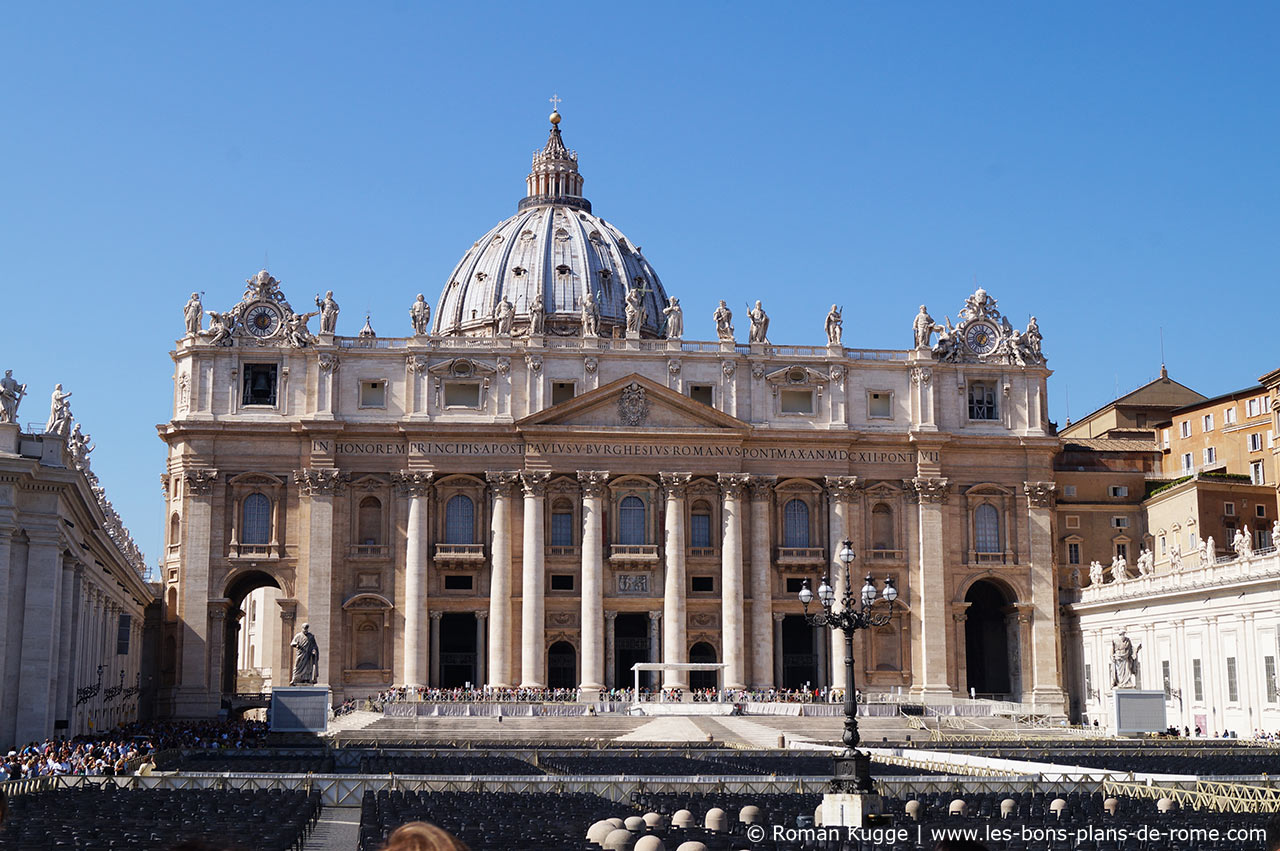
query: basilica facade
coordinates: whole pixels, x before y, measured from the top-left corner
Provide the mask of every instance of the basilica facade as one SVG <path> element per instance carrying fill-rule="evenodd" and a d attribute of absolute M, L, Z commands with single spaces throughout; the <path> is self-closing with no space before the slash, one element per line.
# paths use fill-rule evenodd
<path fill-rule="evenodd" d="M 338 295 L 260 272 L 228 310 L 208 310 L 192 295 L 185 336 L 175 345 L 173 418 L 158 429 L 169 450 L 165 482 L 167 538 L 161 576 L 166 616 L 160 663 L 164 710 L 180 717 L 210 715 L 237 685 L 239 632 L 249 596 L 272 606 L 253 617 L 274 619 L 256 663 L 287 671 L 290 639 L 306 621 L 320 644 L 320 679 L 338 700 L 400 685 L 605 687 L 630 685 L 635 662 L 714 662 L 719 671 L 663 671 L 663 686 L 801 687 L 844 686 L 843 640 L 806 624 L 797 594 L 804 584 L 843 583 L 842 543 L 851 543 L 853 581 L 894 579 L 901 596 L 890 624 L 858 635 L 855 650 L 858 687 L 937 700 L 972 694 L 1034 702 L 1049 713 L 1064 713 L 1055 554 L 1053 462 L 1060 443 L 1047 419 L 1046 367 L 1037 326 L 1015 330 L 985 291 L 958 298 L 957 322 L 937 323 L 922 306 L 903 305 L 902 350 L 848 348 L 838 307 L 814 318 L 815 345 L 772 343 L 764 304 L 736 317 L 724 301 L 713 317 L 686 316 L 637 245 L 591 210 L 575 153 L 565 147 L 555 113 L 547 144 L 536 153 L 517 212 L 469 246 L 433 306 L 409 291 L 403 336 L 377 337 L 369 320 L 357 336 L 337 335 Z M 315 294 L 315 311 L 295 310 L 285 292 Z"/>

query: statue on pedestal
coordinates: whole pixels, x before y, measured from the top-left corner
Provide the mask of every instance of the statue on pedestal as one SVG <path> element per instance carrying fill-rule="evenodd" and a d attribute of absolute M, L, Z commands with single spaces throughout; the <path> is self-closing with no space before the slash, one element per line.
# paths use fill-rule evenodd
<path fill-rule="evenodd" d="M 203 310 L 201 301 L 198 293 L 193 292 L 190 297 L 184 308 L 184 314 L 186 330 L 186 335 L 198 335 L 202 330 L 202 324 Z"/>
<path fill-rule="evenodd" d="M 679 304 L 678 298 L 673 296 L 669 298 L 669 304 L 663 309 L 663 313 L 667 318 L 667 337 L 670 339 L 681 339 L 683 336 L 683 314 L 682 309 Z"/>
<path fill-rule="evenodd" d="M 290 345 L 295 348 L 303 348 L 312 343 L 316 342 L 317 338 L 309 331 L 307 324 L 310 318 L 320 313 L 323 324 L 324 320 L 323 311 L 313 311 L 304 314 L 290 313 L 285 319 L 285 336 Z M 336 310 L 333 319 L 336 321 Z"/>
<path fill-rule="evenodd" d="M 506 337 L 511 337 L 514 317 L 514 306 L 504 293 L 495 307 L 493 316 L 496 322 L 496 335 Z"/>
<path fill-rule="evenodd" d="M 754 308 L 748 310 L 748 314 L 751 324 L 749 335 L 749 343 L 768 343 L 767 336 L 769 317 L 762 307 L 762 301 L 756 300 Z"/>
<path fill-rule="evenodd" d="M 545 332 L 545 305 L 543 293 L 540 290 L 536 295 L 530 309 L 530 316 L 529 335 L 534 336 L 542 336 Z"/>
<path fill-rule="evenodd" d="M 1140 643 L 1135 647 L 1123 630 L 1112 642 L 1112 669 L 1111 684 L 1113 689 L 1131 689 L 1137 687 L 1137 676 L 1138 670 L 1137 653 L 1142 648 Z"/>
<path fill-rule="evenodd" d="M 1210 535 L 1205 541 L 1203 547 L 1202 560 L 1202 566 L 1213 566 L 1216 562 L 1217 556 L 1215 539 Z"/>
<path fill-rule="evenodd" d="M 63 393 L 62 385 L 58 382 L 51 396 L 51 405 L 49 418 L 46 425 L 45 434 L 67 437 L 70 433 L 72 417 L 69 404 L 66 400 L 73 394 L 69 392 Z"/>
<path fill-rule="evenodd" d="M 592 292 L 588 289 L 584 295 L 581 307 L 582 336 L 587 337 L 598 337 L 600 313 L 598 304 Z"/>
<path fill-rule="evenodd" d="M 315 637 L 309 630 L 309 623 L 304 623 L 301 628 L 301 632 L 294 636 L 290 645 L 295 651 L 295 657 L 290 685 L 304 684 L 315 684 L 318 680 L 318 665 L 319 655 L 318 644 Z"/>
<path fill-rule="evenodd" d="M 1182 554 L 1180 544 L 1175 534 L 1174 539 L 1169 551 L 1170 559 L 1171 571 L 1181 571 L 1182 567 Z"/>
<path fill-rule="evenodd" d="M 428 326 L 430 319 L 430 305 L 426 302 L 423 294 L 419 293 L 410 310 L 411 323 L 414 330 L 415 335 L 424 335 L 428 334 Z"/>
<path fill-rule="evenodd" d="M 828 345 L 840 345 L 842 342 L 843 324 L 842 315 L 842 309 L 833 303 L 825 321 L 825 330 L 828 341 Z"/>
<path fill-rule="evenodd" d="M 625 299 L 625 313 L 626 331 L 628 335 L 638 335 L 646 317 L 646 312 L 643 302 L 644 294 L 639 288 L 633 287 L 627 291 Z"/>
<path fill-rule="evenodd" d="M 719 305 L 713 314 L 713 319 L 715 323 L 718 339 L 723 342 L 734 342 L 734 330 L 732 324 L 732 311 L 728 308 L 725 300 L 720 300 Z"/>
<path fill-rule="evenodd" d="M 26 394 L 26 384 L 19 384 L 12 376 L 12 370 L 6 370 L 4 378 L 0 380 L 0 423 L 16 423 L 18 410 L 21 400 Z"/>
<path fill-rule="evenodd" d="M 941 330 L 929 314 L 925 305 L 920 305 L 919 312 L 913 321 L 913 329 L 915 348 L 920 349 L 930 348 L 932 335 L 935 331 Z"/>
<path fill-rule="evenodd" d="M 339 310 L 338 303 L 334 300 L 332 291 L 327 291 L 323 299 L 316 295 L 315 302 L 320 309 L 321 324 L 320 333 L 325 334 L 334 334 Z"/>
<path fill-rule="evenodd" d="M 1105 580 L 1105 574 L 1104 569 L 1099 561 L 1095 560 L 1090 563 L 1089 574 L 1090 586 L 1094 587 L 1102 585 Z"/>
<path fill-rule="evenodd" d="M 1151 551 L 1143 547 L 1140 551 L 1137 560 L 1137 565 L 1139 576 L 1146 576 L 1152 573 L 1154 569 L 1154 557 Z"/>
<path fill-rule="evenodd" d="M 1253 557 L 1251 538 L 1247 525 L 1242 530 L 1238 530 L 1234 536 L 1232 545 L 1233 549 L 1239 558 L 1247 560 Z"/>

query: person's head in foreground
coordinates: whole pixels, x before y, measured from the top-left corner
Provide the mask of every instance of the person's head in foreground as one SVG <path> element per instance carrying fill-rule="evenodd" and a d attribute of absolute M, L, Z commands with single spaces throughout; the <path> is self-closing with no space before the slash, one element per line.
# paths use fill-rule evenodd
<path fill-rule="evenodd" d="M 471 851 L 466 845 L 441 828 L 426 822 L 416 821 L 404 824 L 391 833 L 381 851 Z"/>

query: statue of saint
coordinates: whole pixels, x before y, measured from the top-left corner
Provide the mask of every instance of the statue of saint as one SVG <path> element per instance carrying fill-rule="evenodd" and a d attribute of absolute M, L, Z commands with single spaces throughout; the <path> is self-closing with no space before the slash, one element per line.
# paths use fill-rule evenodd
<path fill-rule="evenodd" d="M 1091 562 L 1089 571 L 1090 585 L 1092 587 L 1099 586 L 1103 584 L 1105 580 L 1104 569 L 1100 562 L 1095 560 Z"/>
<path fill-rule="evenodd" d="M 842 309 L 833 303 L 825 321 L 825 330 L 829 345 L 840 345 L 842 342 L 843 324 L 842 315 Z"/>
<path fill-rule="evenodd" d="M 228 312 L 205 311 L 211 317 L 210 328 L 201 333 L 209 338 L 208 342 L 212 345 L 219 345 L 230 338 L 237 318 L 237 312 L 235 310 Z"/>
<path fill-rule="evenodd" d="M 543 294 L 540 290 L 536 295 L 530 309 L 530 317 L 529 334 L 532 336 L 539 336 L 545 334 L 545 306 Z"/>
<path fill-rule="evenodd" d="M 293 638 L 290 646 L 295 649 L 295 657 L 290 685 L 304 684 L 315 684 L 318 680 L 318 667 L 319 655 L 318 644 L 315 637 L 309 630 L 309 623 L 304 623 L 299 633 Z"/>
<path fill-rule="evenodd" d="M 504 293 L 494 309 L 494 318 L 496 322 L 496 332 L 498 336 L 510 337 L 512 333 L 512 328 L 514 317 L 514 307 Z"/>
<path fill-rule="evenodd" d="M 1123 556 L 1117 554 L 1113 559 L 1111 568 L 1112 572 L 1112 582 L 1119 582 L 1128 579 L 1128 568 L 1127 559 Z"/>
<path fill-rule="evenodd" d="M 581 313 L 582 333 L 584 337 L 599 337 L 599 325 L 600 313 L 598 303 L 589 288 L 584 295 L 581 307 Z"/>
<path fill-rule="evenodd" d="M 321 320 L 321 334 L 334 334 L 339 310 L 338 303 L 334 300 L 332 291 L 327 291 L 323 300 L 317 295 L 315 300 Z M 312 313 L 306 315 L 316 315 Z"/>
<path fill-rule="evenodd" d="M 19 384 L 12 376 L 12 370 L 6 370 L 4 378 L 0 380 L 0 423 L 16 423 L 18 410 L 21 400 L 26 394 L 26 384 Z"/>
<path fill-rule="evenodd" d="M 1275 520 L 1271 530 L 1271 538 L 1270 545 L 1274 548 L 1280 547 L 1280 520 Z M 2 386 L 4 382 L 0 382 L 0 386 Z M 6 373 L 6 378 L 8 374 Z"/>
<path fill-rule="evenodd" d="M 1022 337 L 1025 348 L 1033 360 L 1038 361 L 1043 360 L 1042 349 L 1042 336 L 1039 330 L 1036 318 L 1035 316 L 1031 316 L 1026 330 Z"/>
<path fill-rule="evenodd" d="M 769 317 L 762 307 L 762 302 L 757 300 L 753 308 L 747 310 L 751 325 L 749 332 L 749 343 L 767 343 L 767 331 L 769 323 Z"/>
<path fill-rule="evenodd" d="M 410 310 L 411 321 L 415 335 L 424 335 L 428 334 L 428 327 L 430 319 L 430 305 L 426 302 L 423 294 L 419 293 Z"/>
<path fill-rule="evenodd" d="M 734 342 L 734 330 L 732 324 L 732 311 L 728 308 L 725 300 L 720 300 L 719 305 L 712 315 L 715 323 L 718 339 L 724 342 Z"/>
<path fill-rule="evenodd" d="M 91 444 L 91 437 L 82 433 L 80 424 L 76 423 L 67 441 L 68 452 L 72 459 L 75 469 L 85 472 L 89 467 L 89 455 L 97 446 Z"/>
<path fill-rule="evenodd" d="M 919 312 L 915 318 L 913 324 L 915 347 L 919 349 L 930 347 L 933 332 L 942 330 L 934 321 L 928 313 L 925 305 L 920 305 Z"/>
<path fill-rule="evenodd" d="M 1202 565 L 1211 566 L 1216 563 L 1217 555 L 1215 539 L 1211 535 L 1204 541 L 1204 548 Z"/>
<path fill-rule="evenodd" d="M 1251 538 L 1247 525 L 1242 529 L 1237 531 L 1233 539 L 1233 549 L 1239 558 L 1248 560 L 1253 556 Z"/>
<path fill-rule="evenodd" d="M 667 337 L 670 339 L 681 339 L 683 336 L 683 316 L 682 309 L 679 304 L 678 298 L 673 296 L 669 298 L 669 304 L 663 309 L 663 313 L 667 318 Z"/>
<path fill-rule="evenodd" d="M 73 394 L 69 392 L 63 393 L 62 385 L 58 382 L 51 396 L 51 405 L 49 418 L 44 433 L 64 437 L 69 436 L 72 417 L 69 404 L 66 400 Z"/>
<path fill-rule="evenodd" d="M 198 335 L 202 329 L 202 321 L 203 313 L 202 304 L 200 299 L 198 293 L 193 292 L 190 297 L 184 308 L 184 312 L 186 331 L 186 335 Z"/>
<path fill-rule="evenodd" d="M 1174 535 L 1174 539 L 1169 551 L 1170 559 L 1170 566 L 1172 571 L 1181 571 L 1182 567 L 1182 554 L 1178 536 Z"/>
<path fill-rule="evenodd" d="M 324 322 L 323 311 L 313 311 L 305 314 L 290 313 L 285 320 L 285 334 L 290 345 L 296 348 L 302 348 L 316 341 L 315 337 L 311 334 L 307 326 L 309 319 L 319 313 Z M 334 314 L 336 322 L 336 309 Z"/>
<path fill-rule="evenodd" d="M 1112 669 L 1111 686 L 1116 689 L 1131 689 L 1137 687 L 1137 654 L 1141 647 L 1140 642 L 1136 647 L 1135 647 L 1123 630 L 1112 642 Z"/>
<path fill-rule="evenodd" d="M 1146 576 L 1153 572 L 1154 566 L 1154 557 L 1150 550 L 1143 547 L 1140 551 L 1137 561 L 1137 565 L 1139 576 Z"/>
<path fill-rule="evenodd" d="M 639 288 L 633 287 L 627 291 L 625 299 L 625 312 L 626 330 L 628 334 L 638 334 L 646 318 L 646 310 L 643 303 L 644 294 Z"/>

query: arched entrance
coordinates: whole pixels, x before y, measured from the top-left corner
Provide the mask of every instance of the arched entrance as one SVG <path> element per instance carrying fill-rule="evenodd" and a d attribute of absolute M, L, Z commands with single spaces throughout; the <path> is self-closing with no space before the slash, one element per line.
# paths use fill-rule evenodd
<path fill-rule="evenodd" d="M 551 645 L 548 651 L 548 685 L 552 688 L 575 688 L 577 683 L 576 658 L 576 652 L 572 644 L 567 641 L 559 641 Z"/>
<path fill-rule="evenodd" d="M 979 580 L 970 587 L 965 596 L 965 601 L 970 604 L 967 609 L 965 623 L 967 685 L 979 696 L 1012 699 L 1018 699 L 1017 677 L 1018 649 L 1017 621 L 1008 614 L 1013 601 L 1000 584 L 987 580 Z"/>
<path fill-rule="evenodd" d="M 468 684 L 476 685 L 481 682 L 477 669 L 478 653 L 477 620 L 473 612 L 452 612 L 442 614 L 440 626 L 439 671 L 439 686 L 445 688 L 464 687 Z"/>
<path fill-rule="evenodd" d="M 806 622 L 804 615 L 788 615 L 783 618 L 781 626 L 782 636 L 782 680 L 780 687 L 788 689 L 813 688 L 818 684 L 817 667 L 817 649 L 815 645 L 815 629 Z"/>
<path fill-rule="evenodd" d="M 221 692 L 225 695 L 268 691 L 275 684 L 288 685 L 293 660 L 279 660 L 281 646 L 288 638 L 282 640 L 280 611 L 275 601 L 282 595 L 281 587 L 275 577 L 263 571 L 246 571 L 235 576 L 228 585 L 224 596 L 229 602 L 225 623 L 221 677 Z"/>
<path fill-rule="evenodd" d="M 713 670 L 701 671 L 695 670 L 690 672 L 690 688 L 694 690 L 718 688 L 719 680 L 719 671 Z M 715 648 L 707 642 L 698 642 L 691 647 L 689 657 L 690 663 L 717 663 L 717 657 Z"/>

